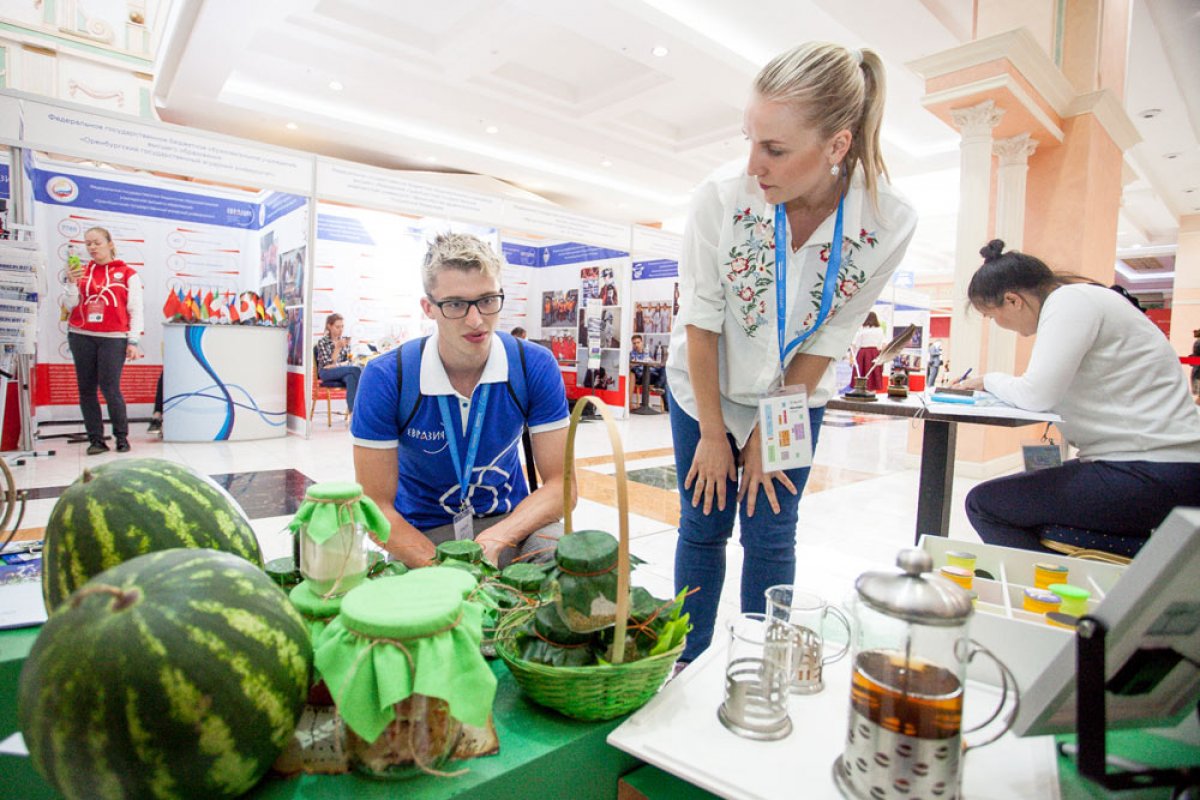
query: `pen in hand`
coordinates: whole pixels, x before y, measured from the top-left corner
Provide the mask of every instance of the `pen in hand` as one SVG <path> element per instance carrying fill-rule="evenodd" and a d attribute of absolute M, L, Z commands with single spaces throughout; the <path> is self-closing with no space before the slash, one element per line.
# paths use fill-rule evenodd
<path fill-rule="evenodd" d="M 974 368 L 968 368 L 960 378 L 954 383 L 960 383 L 965 380 L 970 375 Z"/>

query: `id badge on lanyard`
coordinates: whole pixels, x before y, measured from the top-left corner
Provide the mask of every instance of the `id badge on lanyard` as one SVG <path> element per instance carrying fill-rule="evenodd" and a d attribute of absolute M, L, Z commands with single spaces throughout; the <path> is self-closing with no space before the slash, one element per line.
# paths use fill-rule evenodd
<path fill-rule="evenodd" d="M 87 323 L 102 323 L 104 319 L 104 315 L 105 303 L 99 299 L 90 299 L 85 302 L 85 318 Z"/>
<path fill-rule="evenodd" d="M 811 431 L 807 405 L 807 392 L 803 386 L 785 386 L 759 399 L 758 409 L 763 472 L 770 472 L 810 466 L 812 461 Z M 775 268 L 776 319 L 781 375 L 785 374 L 788 355 L 805 340 L 814 334 L 828 317 L 842 260 L 844 201 L 844 194 L 839 201 L 819 310 L 813 326 L 786 343 L 787 309 L 787 256 L 789 248 L 785 207 L 781 204 L 775 206 Z"/>
<path fill-rule="evenodd" d="M 480 389 L 477 407 L 473 407 L 471 413 L 475 415 L 464 459 L 460 457 L 457 432 L 460 428 L 452 416 L 446 396 L 442 395 L 438 396 L 438 403 L 444 429 L 455 472 L 459 482 L 459 508 L 453 516 L 454 531 L 456 540 L 474 539 L 473 524 L 473 508 L 470 502 L 471 479 L 478 450 L 490 388 L 490 384 L 485 384 Z"/>

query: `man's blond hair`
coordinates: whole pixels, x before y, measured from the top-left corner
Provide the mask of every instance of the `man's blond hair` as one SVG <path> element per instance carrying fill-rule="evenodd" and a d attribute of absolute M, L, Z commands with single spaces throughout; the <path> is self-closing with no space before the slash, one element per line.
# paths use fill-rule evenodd
<path fill-rule="evenodd" d="M 486 276 L 494 278 L 499 284 L 502 265 L 498 256 L 488 244 L 474 235 L 459 233 L 441 233 L 430 244 L 422 264 L 422 279 L 424 291 L 428 294 L 433 292 L 438 272 L 447 269 L 455 269 L 463 271 L 477 270 Z"/>

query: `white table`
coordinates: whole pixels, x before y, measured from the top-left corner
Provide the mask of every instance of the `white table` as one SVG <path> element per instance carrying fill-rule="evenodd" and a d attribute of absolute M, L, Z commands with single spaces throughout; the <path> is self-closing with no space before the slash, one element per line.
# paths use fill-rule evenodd
<path fill-rule="evenodd" d="M 1006 406 L 980 406 L 935 402 L 917 392 L 904 399 L 887 398 L 865 402 L 837 398 L 829 401 L 825 408 L 853 413 L 914 418 L 921 418 L 924 422 L 915 541 L 923 534 L 948 536 L 954 470 L 957 423 L 965 423 L 1012 427 L 1041 423 L 1061 421 L 1061 417 L 1052 413 L 1033 412 Z"/>
<path fill-rule="evenodd" d="M 825 668 L 825 690 L 814 696 L 792 696 L 789 711 L 794 728 L 787 738 L 773 742 L 757 742 L 739 737 L 722 726 L 716 714 L 723 697 L 726 651 L 719 632 L 712 647 L 669 684 L 654 699 L 611 733 L 607 743 L 717 795 L 738 800 L 837 800 L 841 797 L 832 780 L 833 761 L 842 753 L 849 708 L 849 657 Z M 1031 800 L 1060 798 L 1053 736 L 1022 739 L 1006 733 L 997 743 L 969 752 L 964 761 L 964 797 L 968 800 Z M 996 688 L 968 681 L 967 685 L 964 729 L 985 717 L 999 700 Z"/>

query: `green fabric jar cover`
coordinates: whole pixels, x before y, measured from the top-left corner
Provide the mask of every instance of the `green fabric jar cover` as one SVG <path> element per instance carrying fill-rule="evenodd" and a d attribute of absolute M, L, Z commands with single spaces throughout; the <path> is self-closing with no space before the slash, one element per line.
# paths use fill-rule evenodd
<path fill-rule="evenodd" d="M 616 605 L 618 578 L 616 571 L 619 547 L 617 539 L 607 532 L 593 530 L 575 532 L 561 536 L 555 554 L 555 565 L 550 571 L 544 590 L 545 597 L 552 599 L 564 623 L 575 633 L 588 633 L 612 626 L 616 620 Z"/>
<path fill-rule="evenodd" d="M 304 500 L 288 527 L 293 533 L 298 533 L 303 526 L 305 535 L 319 545 L 324 543 L 338 531 L 341 526 L 352 521 L 372 532 L 381 541 L 387 541 L 390 531 L 390 524 L 375 502 L 364 494 L 360 484 L 348 482 L 328 482 L 309 486 Z"/>
<path fill-rule="evenodd" d="M 315 642 L 333 618 L 338 615 L 344 596 L 326 598 L 319 595 L 313 591 L 308 581 L 302 581 L 289 592 L 289 598 L 292 604 L 301 615 L 309 632 L 311 641 Z"/>
<path fill-rule="evenodd" d="M 481 609 L 475 603 L 466 602 L 460 585 L 434 577 L 413 580 L 418 574 L 431 572 L 431 568 L 363 583 L 344 596 L 340 615 L 329 624 L 314 645 L 315 665 L 326 682 L 345 723 L 364 740 L 373 743 L 395 718 L 394 706 L 414 693 L 446 700 L 452 716 L 467 725 L 486 727 L 496 691 L 496 679 L 479 651 L 481 639 Z M 445 570 L 451 575 L 466 575 L 456 570 Z"/>

